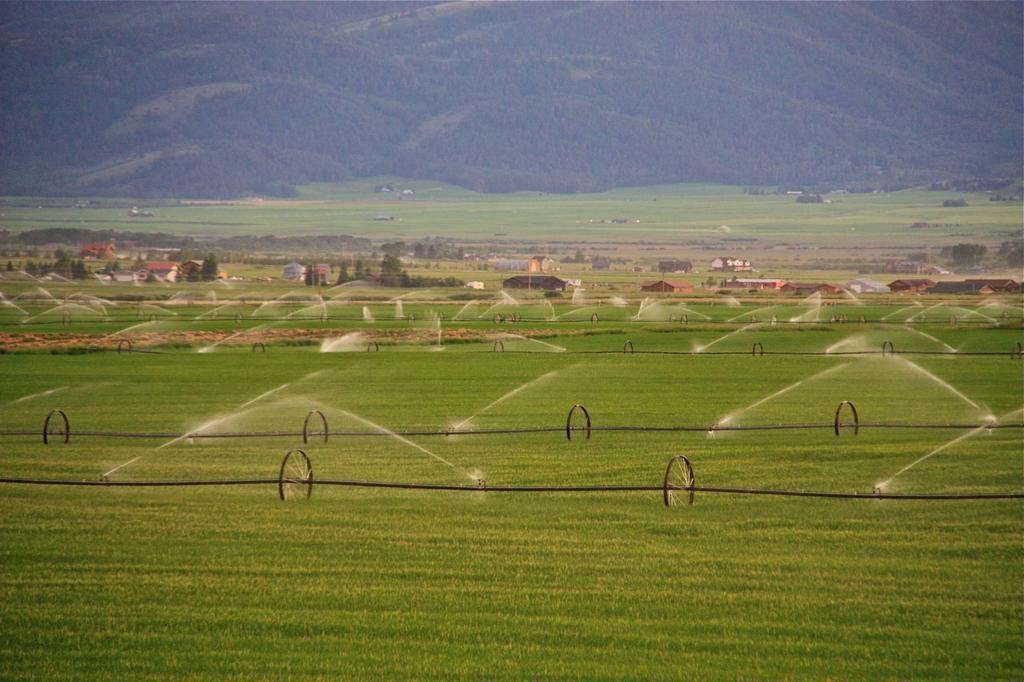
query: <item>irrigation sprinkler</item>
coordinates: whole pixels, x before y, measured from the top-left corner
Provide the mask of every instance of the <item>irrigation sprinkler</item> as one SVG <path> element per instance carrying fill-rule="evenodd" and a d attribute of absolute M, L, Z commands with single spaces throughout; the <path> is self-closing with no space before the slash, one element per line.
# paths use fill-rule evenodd
<path fill-rule="evenodd" d="M 755 357 L 764 355 L 764 348 L 762 342 L 755 342 L 752 347 L 751 355 Z"/>
<path fill-rule="evenodd" d="M 688 324 L 688 315 L 684 313 L 681 317 L 681 323 L 686 324 Z"/>
<path fill-rule="evenodd" d="M 623 347 L 623 353 L 634 353 L 634 346 L 631 340 L 626 340 Z"/>
<path fill-rule="evenodd" d="M 842 415 L 844 406 L 848 406 L 853 418 L 852 424 L 855 437 L 859 432 L 859 416 L 856 407 L 851 401 L 843 400 L 837 406 L 834 417 L 834 431 L 837 438 L 840 434 L 840 430 L 843 426 Z"/>
<path fill-rule="evenodd" d="M 1017 341 L 1011 352 L 1010 359 L 1024 359 L 1024 345 L 1021 341 Z"/>
<path fill-rule="evenodd" d="M 133 345 L 131 339 L 120 339 L 117 344 L 116 353 L 121 354 L 123 350 L 124 352 L 131 353 L 133 349 Z"/>
<path fill-rule="evenodd" d="M 310 434 L 309 427 L 311 419 L 315 416 L 319 416 L 323 428 L 322 433 L 324 443 L 328 443 L 329 433 L 329 427 L 325 416 L 319 409 L 314 409 L 307 414 L 304 420 L 302 435 L 303 439 L 303 444 L 308 444 Z"/>
<path fill-rule="evenodd" d="M 592 421 L 588 410 L 581 404 L 577 403 L 571 407 L 567 416 L 565 431 L 567 440 L 572 440 L 572 432 L 574 429 L 572 422 L 573 417 L 577 410 L 581 411 L 586 420 L 586 424 L 585 428 L 586 434 L 586 440 L 591 438 Z"/>
<path fill-rule="evenodd" d="M 258 348 L 260 352 L 266 353 L 266 348 L 264 342 L 256 342 L 252 344 L 251 349 L 252 353 L 256 353 Z"/>
<path fill-rule="evenodd" d="M 693 468 L 688 458 L 682 455 L 678 455 L 670 458 L 665 474 L 663 484 L 663 499 L 666 507 L 680 506 L 684 498 L 677 493 L 684 490 L 689 493 L 685 497 L 688 506 L 693 504 L 695 493 L 694 489 L 695 479 Z"/>
<path fill-rule="evenodd" d="M 380 352 L 380 346 L 377 341 L 371 341 L 367 343 L 366 352 Z"/>
<path fill-rule="evenodd" d="M 283 501 L 310 497 L 313 485 L 313 471 L 311 463 L 305 452 L 299 449 L 295 449 L 288 452 L 282 460 L 278 480 L 279 497 Z"/>
<path fill-rule="evenodd" d="M 591 323 L 596 324 L 601 320 L 596 312 L 594 313 L 593 313 L 590 319 Z"/>
<path fill-rule="evenodd" d="M 882 356 L 886 358 L 886 355 L 893 356 L 895 355 L 895 351 L 894 346 L 892 342 L 887 340 L 883 342 L 882 347 Z"/>
<path fill-rule="evenodd" d="M 44 420 L 42 431 L 42 439 L 44 444 L 48 444 L 50 433 L 50 423 L 55 415 L 59 415 L 63 422 L 64 428 L 62 432 L 60 431 L 55 432 L 54 435 L 63 435 L 63 441 L 65 444 L 69 442 L 70 432 L 69 420 L 65 413 L 59 409 L 55 409 L 50 411 Z"/>
<path fill-rule="evenodd" d="M 504 352 L 505 348 L 502 340 L 499 339 L 494 341 L 492 348 L 492 352 Z"/>

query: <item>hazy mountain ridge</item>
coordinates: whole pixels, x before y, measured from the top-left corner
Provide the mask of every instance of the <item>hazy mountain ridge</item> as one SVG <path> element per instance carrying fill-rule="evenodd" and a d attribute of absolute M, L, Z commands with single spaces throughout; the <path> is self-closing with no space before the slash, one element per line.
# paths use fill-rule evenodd
<path fill-rule="evenodd" d="M 0 192 L 102 193 L 216 196 L 285 191 L 292 184 L 365 175 L 433 177 L 484 190 L 536 189 L 570 191 L 659 182 L 801 183 L 878 177 L 926 179 L 951 174 L 1019 174 L 1021 163 L 1021 4 L 969 3 L 786 4 L 770 3 L 412 4 L 6 4 L 0 7 L 0 92 L 5 103 L 0 112 Z"/>

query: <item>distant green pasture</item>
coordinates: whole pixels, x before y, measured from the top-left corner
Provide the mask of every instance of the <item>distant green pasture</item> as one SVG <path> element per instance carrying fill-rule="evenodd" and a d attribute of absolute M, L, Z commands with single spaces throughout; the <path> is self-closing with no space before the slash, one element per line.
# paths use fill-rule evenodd
<path fill-rule="evenodd" d="M 123 208 L 65 208 L 6 206 L 0 209 L 0 226 L 12 230 L 52 227 L 105 228 L 200 235 L 272 234 L 285 235 L 344 233 L 379 240 L 444 236 L 455 239 L 494 242 L 523 240 L 588 244 L 648 241 L 671 244 L 722 243 L 740 249 L 750 246 L 742 240 L 797 241 L 804 246 L 851 247 L 952 243 L 969 239 L 992 243 L 1007 239 L 1022 227 L 1020 203 L 988 202 L 988 195 L 908 190 L 891 193 L 827 196 L 831 204 L 797 204 L 791 196 L 749 196 L 737 187 L 709 185 L 674 185 L 614 190 L 598 194 L 558 195 L 524 192 L 502 195 L 479 194 L 437 183 L 391 181 L 418 189 L 415 197 L 399 199 L 392 194 L 374 194 L 375 180 L 339 185 L 314 185 L 304 188 L 298 200 L 268 200 L 236 204 L 160 206 L 152 218 L 129 218 Z M 964 197 L 970 205 L 964 208 L 941 208 L 942 200 Z M 923 231 L 909 226 L 924 221 L 934 226 Z M 373 221 L 379 215 L 394 216 L 394 221 Z M 625 224 L 611 223 L 624 218 Z"/>

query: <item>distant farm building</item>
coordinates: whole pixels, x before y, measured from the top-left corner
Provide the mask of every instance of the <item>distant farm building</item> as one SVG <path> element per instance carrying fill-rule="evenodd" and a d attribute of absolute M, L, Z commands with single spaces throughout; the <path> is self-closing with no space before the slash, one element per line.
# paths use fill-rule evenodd
<path fill-rule="evenodd" d="M 692 271 L 693 267 L 691 261 L 677 260 L 665 260 L 658 263 L 658 271 L 661 273 L 688 273 Z"/>
<path fill-rule="evenodd" d="M 962 293 L 973 294 L 1016 293 L 1020 291 L 1020 284 L 1011 279 L 970 279 L 962 281 L 939 282 L 926 291 L 931 294 L 958 294 Z"/>
<path fill-rule="evenodd" d="M 179 273 L 181 277 L 185 279 L 198 278 L 201 274 L 204 261 L 198 260 L 188 260 L 179 264 Z"/>
<path fill-rule="evenodd" d="M 968 279 L 964 281 L 973 286 L 978 286 L 978 293 L 1017 293 L 1021 291 L 1021 284 L 1011 279 Z"/>
<path fill-rule="evenodd" d="M 116 251 L 113 243 L 96 243 L 94 244 L 87 244 L 82 247 L 80 251 L 80 258 L 91 258 L 101 260 L 113 260 L 116 256 Z"/>
<path fill-rule="evenodd" d="M 529 268 L 529 261 L 524 260 L 506 259 L 495 259 L 495 269 L 501 271 L 527 271 Z"/>
<path fill-rule="evenodd" d="M 286 280 L 295 281 L 303 280 L 306 272 L 306 267 L 303 265 L 295 262 L 291 262 L 282 267 L 282 279 Z"/>
<path fill-rule="evenodd" d="M 890 293 L 890 288 L 882 283 L 866 278 L 859 278 L 846 283 L 845 287 L 855 293 L 867 294 L 868 293 Z"/>
<path fill-rule="evenodd" d="M 888 285 L 892 293 L 923 293 L 932 287 L 937 283 L 932 280 L 928 279 L 901 279 L 889 283 Z"/>
<path fill-rule="evenodd" d="M 377 215 L 373 217 L 372 221 L 393 221 L 395 220 L 394 216 L 390 215 L 380 214 L 382 215 Z"/>
<path fill-rule="evenodd" d="M 949 271 L 942 267 L 917 261 L 901 261 L 886 264 L 885 271 L 903 274 L 942 275 L 949 275 Z"/>
<path fill-rule="evenodd" d="M 501 287 L 508 289 L 530 289 L 553 291 L 565 291 L 568 284 L 566 281 L 554 276 L 546 275 L 517 275 L 504 280 Z"/>
<path fill-rule="evenodd" d="M 758 278 L 733 278 L 732 280 L 722 281 L 720 285 L 723 288 L 731 288 L 753 290 L 776 290 L 780 289 L 786 284 L 786 280 Z"/>
<path fill-rule="evenodd" d="M 136 283 L 145 281 L 146 277 L 145 273 L 140 271 L 138 272 L 131 270 L 117 270 L 112 273 L 111 278 L 114 282 L 125 283 Z"/>
<path fill-rule="evenodd" d="M 661 292 L 684 293 L 693 293 L 694 289 L 693 285 L 689 282 L 681 281 L 658 280 L 654 281 L 643 282 L 640 286 L 640 290 L 644 292 Z"/>
<path fill-rule="evenodd" d="M 554 265 L 554 260 L 545 256 L 533 256 L 528 262 L 528 272 L 545 272 L 551 269 Z"/>
<path fill-rule="evenodd" d="M 473 280 L 466 283 L 465 287 L 476 290 L 481 290 L 485 288 L 484 282 L 480 281 Z"/>
<path fill-rule="evenodd" d="M 176 263 L 168 262 L 156 262 L 146 262 L 142 270 L 146 275 L 146 279 L 152 281 L 158 281 L 177 282 L 179 273 L 179 267 Z"/>
<path fill-rule="evenodd" d="M 841 291 L 841 287 L 826 283 L 804 283 L 788 282 L 780 288 L 781 292 L 803 295 L 812 295 L 816 293 L 823 294 L 835 294 Z"/>
<path fill-rule="evenodd" d="M 711 261 L 710 270 L 715 271 L 725 271 L 732 272 L 753 271 L 752 263 L 749 260 L 730 257 L 719 257 Z"/>

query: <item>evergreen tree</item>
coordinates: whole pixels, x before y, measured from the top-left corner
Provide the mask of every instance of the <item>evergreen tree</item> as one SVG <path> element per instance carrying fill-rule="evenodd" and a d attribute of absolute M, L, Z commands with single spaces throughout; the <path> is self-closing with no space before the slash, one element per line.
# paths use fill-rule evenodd
<path fill-rule="evenodd" d="M 403 280 L 408 278 L 402 267 L 400 259 L 392 255 L 385 255 L 381 262 L 381 278 L 383 286 L 394 287 L 403 286 Z"/>
<path fill-rule="evenodd" d="M 217 279 L 219 269 L 219 265 L 216 256 L 211 253 L 206 256 L 201 269 L 201 279 L 204 281 L 213 281 Z"/>

